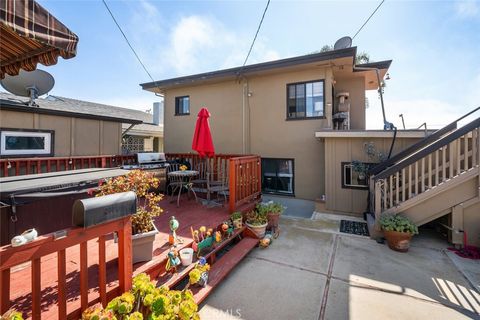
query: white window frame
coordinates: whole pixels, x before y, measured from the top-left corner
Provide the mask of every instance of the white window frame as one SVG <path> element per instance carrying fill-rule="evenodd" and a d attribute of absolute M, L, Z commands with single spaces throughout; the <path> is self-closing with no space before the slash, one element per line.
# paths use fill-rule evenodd
<path fill-rule="evenodd" d="M 0 134 L 0 156 L 18 156 L 37 155 L 41 155 L 48 156 L 53 155 L 53 131 L 37 131 L 21 130 L 1 129 Z M 6 150 L 6 140 L 8 136 L 25 137 L 43 137 L 45 140 L 45 144 L 43 149 L 22 149 Z"/>

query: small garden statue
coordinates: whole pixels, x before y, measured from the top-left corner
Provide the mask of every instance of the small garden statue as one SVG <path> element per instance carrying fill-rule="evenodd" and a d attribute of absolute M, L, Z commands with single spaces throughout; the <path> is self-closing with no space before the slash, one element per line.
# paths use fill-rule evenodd
<path fill-rule="evenodd" d="M 177 271 L 177 266 L 180 265 L 181 262 L 179 256 L 178 251 L 174 249 L 171 249 L 167 255 L 168 258 L 167 263 L 165 268 L 167 272 L 176 273 Z"/>
<path fill-rule="evenodd" d="M 183 243 L 183 241 L 177 237 L 176 232 L 176 231 L 179 227 L 179 223 L 173 215 L 170 219 L 169 225 L 170 227 L 171 233 L 169 237 L 169 242 L 172 246 L 176 247 L 177 245 L 177 243 Z"/>

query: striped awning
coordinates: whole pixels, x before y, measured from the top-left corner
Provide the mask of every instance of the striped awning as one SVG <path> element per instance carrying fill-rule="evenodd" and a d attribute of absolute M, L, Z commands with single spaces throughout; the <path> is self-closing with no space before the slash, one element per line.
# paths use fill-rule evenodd
<path fill-rule="evenodd" d="M 0 0 L 0 78 L 4 78 L 5 74 L 12 75 L 18 75 L 20 68 L 28 71 L 32 71 L 36 69 L 38 63 L 48 66 L 56 64 L 59 56 L 65 59 L 73 58 L 76 54 L 76 49 L 79 38 L 39 4 L 32 0 Z"/>

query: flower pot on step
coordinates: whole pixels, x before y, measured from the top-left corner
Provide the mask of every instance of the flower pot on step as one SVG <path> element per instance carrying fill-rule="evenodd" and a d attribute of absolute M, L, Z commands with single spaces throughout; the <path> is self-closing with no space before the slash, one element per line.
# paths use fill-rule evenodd
<path fill-rule="evenodd" d="M 132 259 L 134 264 L 140 262 L 148 261 L 152 260 L 153 256 L 153 245 L 156 235 L 158 232 L 154 224 L 154 230 L 144 233 L 132 235 L 132 249 L 133 255 Z"/>
<path fill-rule="evenodd" d="M 407 252 L 409 248 L 411 237 L 412 239 L 412 233 L 393 231 L 388 231 L 384 230 L 384 237 L 386 238 L 389 248 L 396 251 L 403 252 Z"/>
<path fill-rule="evenodd" d="M 246 225 L 257 237 L 261 239 L 262 238 L 265 236 L 266 228 L 268 224 L 269 223 L 266 223 L 262 225 L 252 225 L 247 222 L 246 221 Z"/>
<path fill-rule="evenodd" d="M 242 228 L 243 222 L 242 223 L 242 218 L 238 218 L 240 219 L 236 219 L 232 221 L 235 229 L 238 229 Z"/>

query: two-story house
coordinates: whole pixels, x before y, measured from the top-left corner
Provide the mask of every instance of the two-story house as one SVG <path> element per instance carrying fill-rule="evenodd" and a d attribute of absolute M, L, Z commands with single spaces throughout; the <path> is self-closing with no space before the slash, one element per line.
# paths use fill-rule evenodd
<path fill-rule="evenodd" d="M 259 154 L 262 159 L 262 192 L 303 200 L 316 200 L 322 204 L 325 211 L 360 215 L 366 211 L 375 212 L 376 219 L 381 212 L 405 212 L 421 224 L 445 215 L 454 215 L 455 201 L 442 204 L 446 198 L 436 191 L 425 193 L 444 181 L 454 180 L 462 171 L 458 170 L 445 174 L 442 168 L 452 167 L 455 160 L 475 167 L 475 147 L 478 143 L 474 135 L 465 135 L 460 142 L 452 131 L 441 131 L 431 139 L 424 139 L 430 132 L 415 130 L 366 130 L 366 91 L 380 89 L 392 60 L 356 65 L 356 47 L 352 47 L 245 66 L 141 84 L 142 89 L 164 95 L 164 150 L 168 153 L 192 152 L 191 145 L 198 111 L 206 106 L 211 114 L 210 122 L 216 153 L 239 154 Z M 392 167 L 369 182 L 353 164 L 357 159 L 365 164 L 377 163 L 397 154 L 403 155 L 388 165 Z M 422 209 L 420 215 L 414 207 L 428 199 L 442 205 L 432 210 Z M 439 146 L 444 142 L 449 147 L 453 140 L 460 144 L 466 143 L 468 148 L 457 148 L 449 157 L 446 147 Z M 468 220 L 479 206 L 473 203 L 460 214 Z M 461 155 L 452 156 L 465 151 L 472 161 L 464 161 Z M 438 149 L 432 151 L 429 145 L 434 140 Z M 454 228 L 464 228 L 463 221 Z"/>

